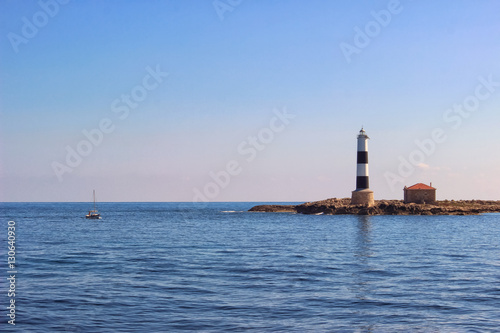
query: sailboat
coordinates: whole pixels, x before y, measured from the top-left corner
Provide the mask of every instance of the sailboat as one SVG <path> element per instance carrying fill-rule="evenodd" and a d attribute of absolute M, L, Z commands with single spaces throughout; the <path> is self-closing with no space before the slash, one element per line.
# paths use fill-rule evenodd
<path fill-rule="evenodd" d="M 89 212 L 86 216 L 87 219 L 101 219 L 100 215 L 97 210 L 96 208 L 95 197 L 95 190 L 93 190 L 94 208 L 94 209 L 89 211 Z"/>

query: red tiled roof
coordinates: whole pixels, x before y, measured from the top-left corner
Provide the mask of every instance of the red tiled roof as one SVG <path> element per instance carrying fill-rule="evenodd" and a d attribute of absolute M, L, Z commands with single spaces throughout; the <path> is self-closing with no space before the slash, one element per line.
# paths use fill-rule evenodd
<path fill-rule="evenodd" d="M 407 188 L 407 189 L 412 190 L 436 190 L 435 188 L 425 184 L 421 183 L 418 183 L 414 185 Z"/>

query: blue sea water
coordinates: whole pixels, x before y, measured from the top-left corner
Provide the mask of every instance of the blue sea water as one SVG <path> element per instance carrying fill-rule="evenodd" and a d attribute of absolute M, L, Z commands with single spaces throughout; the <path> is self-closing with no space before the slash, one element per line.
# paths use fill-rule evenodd
<path fill-rule="evenodd" d="M 10 332 L 280 332 L 500 332 L 500 215 L 460 216 L 314 216 L 246 212 L 254 203 L 221 203 L 203 204 L 175 203 L 103 203 L 99 205 L 103 220 L 85 220 L 89 205 L 81 203 L 2 203 L 1 208 L 0 249 L 0 297 L 1 331 Z M 7 223 L 10 219 L 16 222 L 16 327 L 8 325 Z"/>

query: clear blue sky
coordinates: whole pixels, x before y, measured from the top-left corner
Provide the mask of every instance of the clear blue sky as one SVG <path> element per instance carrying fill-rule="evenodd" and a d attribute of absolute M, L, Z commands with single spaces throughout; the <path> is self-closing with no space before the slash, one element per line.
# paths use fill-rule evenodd
<path fill-rule="evenodd" d="M 95 188 L 101 201 L 190 201 L 202 198 L 213 201 L 309 201 L 335 197 L 348 197 L 355 186 L 356 158 L 356 135 L 363 125 L 369 136 L 370 180 L 376 199 L 402 198 L 402 187 L 420 182 L 431 183 L 438 189 L 438 199 L 500 199 L 500 26 L 498 1 L 302 1 L 294 0 L 104 1 L 4 1 L 0 2 L 0 201 L 88 201 Z M 90 143 L 83 133 L 101 126 L 107 131 Z M 78 150 L 87 154 L 70 166 L 66 161 L 69 150 Z M 275 113 L 290 114 L 289 119 L 279 120 Z M 434 129 L 440 129 L 439 139 L 431 137 Z M 425 142 L 420 148 L 414 141 Z"/>

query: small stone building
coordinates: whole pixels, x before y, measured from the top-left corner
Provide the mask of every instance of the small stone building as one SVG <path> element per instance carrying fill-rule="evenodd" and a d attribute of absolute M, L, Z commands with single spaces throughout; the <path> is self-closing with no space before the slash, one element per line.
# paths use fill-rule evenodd
<path fill-rule="evenodd" d="M 430 204 L 436 202 L 436 188 L 432 187 L 432 182 L 430 186 L 422 183 L 418 183 L 414 185 L 409 187 L 404 186 L 404 203 L 413 203 L 424 204 L 422 203 Z"/>

